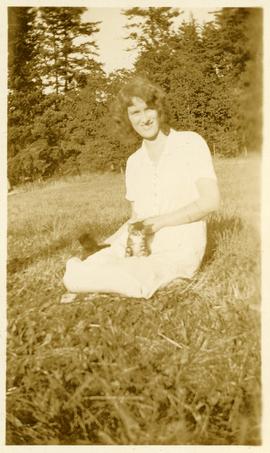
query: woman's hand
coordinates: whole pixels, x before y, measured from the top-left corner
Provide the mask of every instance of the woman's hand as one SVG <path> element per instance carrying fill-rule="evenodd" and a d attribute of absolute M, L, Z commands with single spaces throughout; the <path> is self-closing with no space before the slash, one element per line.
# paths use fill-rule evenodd
<path fill-rule="evenodd" d="M 154 217 L 150 217 L 143 220 L 143 224 L 146 228 L 147 233 L 149 231 L 150 234 L 153 234 L 157 232 L 165 226 L 163 216 L 152 216 Z"/>

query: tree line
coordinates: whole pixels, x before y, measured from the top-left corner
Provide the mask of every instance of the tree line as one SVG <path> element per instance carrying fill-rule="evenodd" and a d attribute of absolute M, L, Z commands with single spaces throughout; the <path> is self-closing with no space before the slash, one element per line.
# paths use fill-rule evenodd
<path fill-rule="evenodd" d="M 8 17 L 9 21 L 8 36 L 9 47 L 8 64 L 9 69 L 8 122 L 8 175 L 12 184 L 62 174 L 78 174 L 85 171 L 123 170 L 128 155 L 134 151 L 134 145 L 121 144 L 113 130 L 110 109 L 110 104 L 122 84 L 134 75 L 142 75 L 159 84 L 166 92 L 171 126 L 178 130 L 191 130 L 199 132 L 207 141 L 212 153 L 230 157 L 251 151 L 259 151 L 261 146 L 262 114 L 262 8 L 224 8 L 214 13 L 212 21 L 201 26 L 193 17 L 177 26 L 175 20 L 181 16 L 182 11 L 178 8 L 163 7 L 133 8 L 122 10 L 122 14 L 126 17 L 126 37 L 133 42 L 138 52 L 133 70 L 117 70 L 107 75 L 98 59 L 97 34 L 100 28 L 100 22 L 84 22 L 83 17 L 86 8 L 68 7 L 10 7 Z"/>

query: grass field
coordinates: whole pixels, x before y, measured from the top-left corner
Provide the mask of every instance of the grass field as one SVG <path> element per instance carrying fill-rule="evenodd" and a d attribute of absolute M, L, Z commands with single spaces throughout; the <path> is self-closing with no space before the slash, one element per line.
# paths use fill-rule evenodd
<path fill-rule="evenodd" d="M 61 305 L 59 300 L 64 291 L 62 280 L 66 259 L 79 251 L 78 234 L 90 227 L 101 240 L 114 231 L 128 216 L 128 207 L 124 199 L 124 175 L 108 174 L 85 175 L 40 185 L 33 185 L 8 196 L 8 323 L 7 348 L 7 444 L 12 445 L 102 445 L 124 444 L 147 445 L 219 445 L 259 445 L 261 416 L 260 364 L 260 208 L 259 203 L 260 159 L 253 156 L 246 159 L 216 159 L 215 164 L 220 183 L 222 203 L 219 211 L 208 220 L 208 247 L 202 267 L 192 281 L 175 281 L 148 301 L 100 294 L 92 301 Z"/>

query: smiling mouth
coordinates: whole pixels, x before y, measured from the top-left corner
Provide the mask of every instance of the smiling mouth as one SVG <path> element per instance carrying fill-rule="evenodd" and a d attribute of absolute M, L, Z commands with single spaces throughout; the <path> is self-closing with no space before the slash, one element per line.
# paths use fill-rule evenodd
<path fill-rule="evenodd" d="M 142 125 L 143 128 L 147 129 L 153 126 L 153 123 L 152 122 L 149 124 Z"/>

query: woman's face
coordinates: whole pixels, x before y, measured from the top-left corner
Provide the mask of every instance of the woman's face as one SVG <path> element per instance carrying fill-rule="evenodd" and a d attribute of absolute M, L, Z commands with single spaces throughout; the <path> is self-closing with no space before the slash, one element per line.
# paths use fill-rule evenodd
<path fill-rule="evenodd" d="M 139 135 L 145 139 L 152 140 L 156 138 L 159 132 L 160 128 L 159 123 L 158 114 L 157 110 L 152 109 L 148 107 L 144 100 L 138 97 L 132 97 L 132 105 L 128 107 L 128 117 L 134 129 Z"/>

